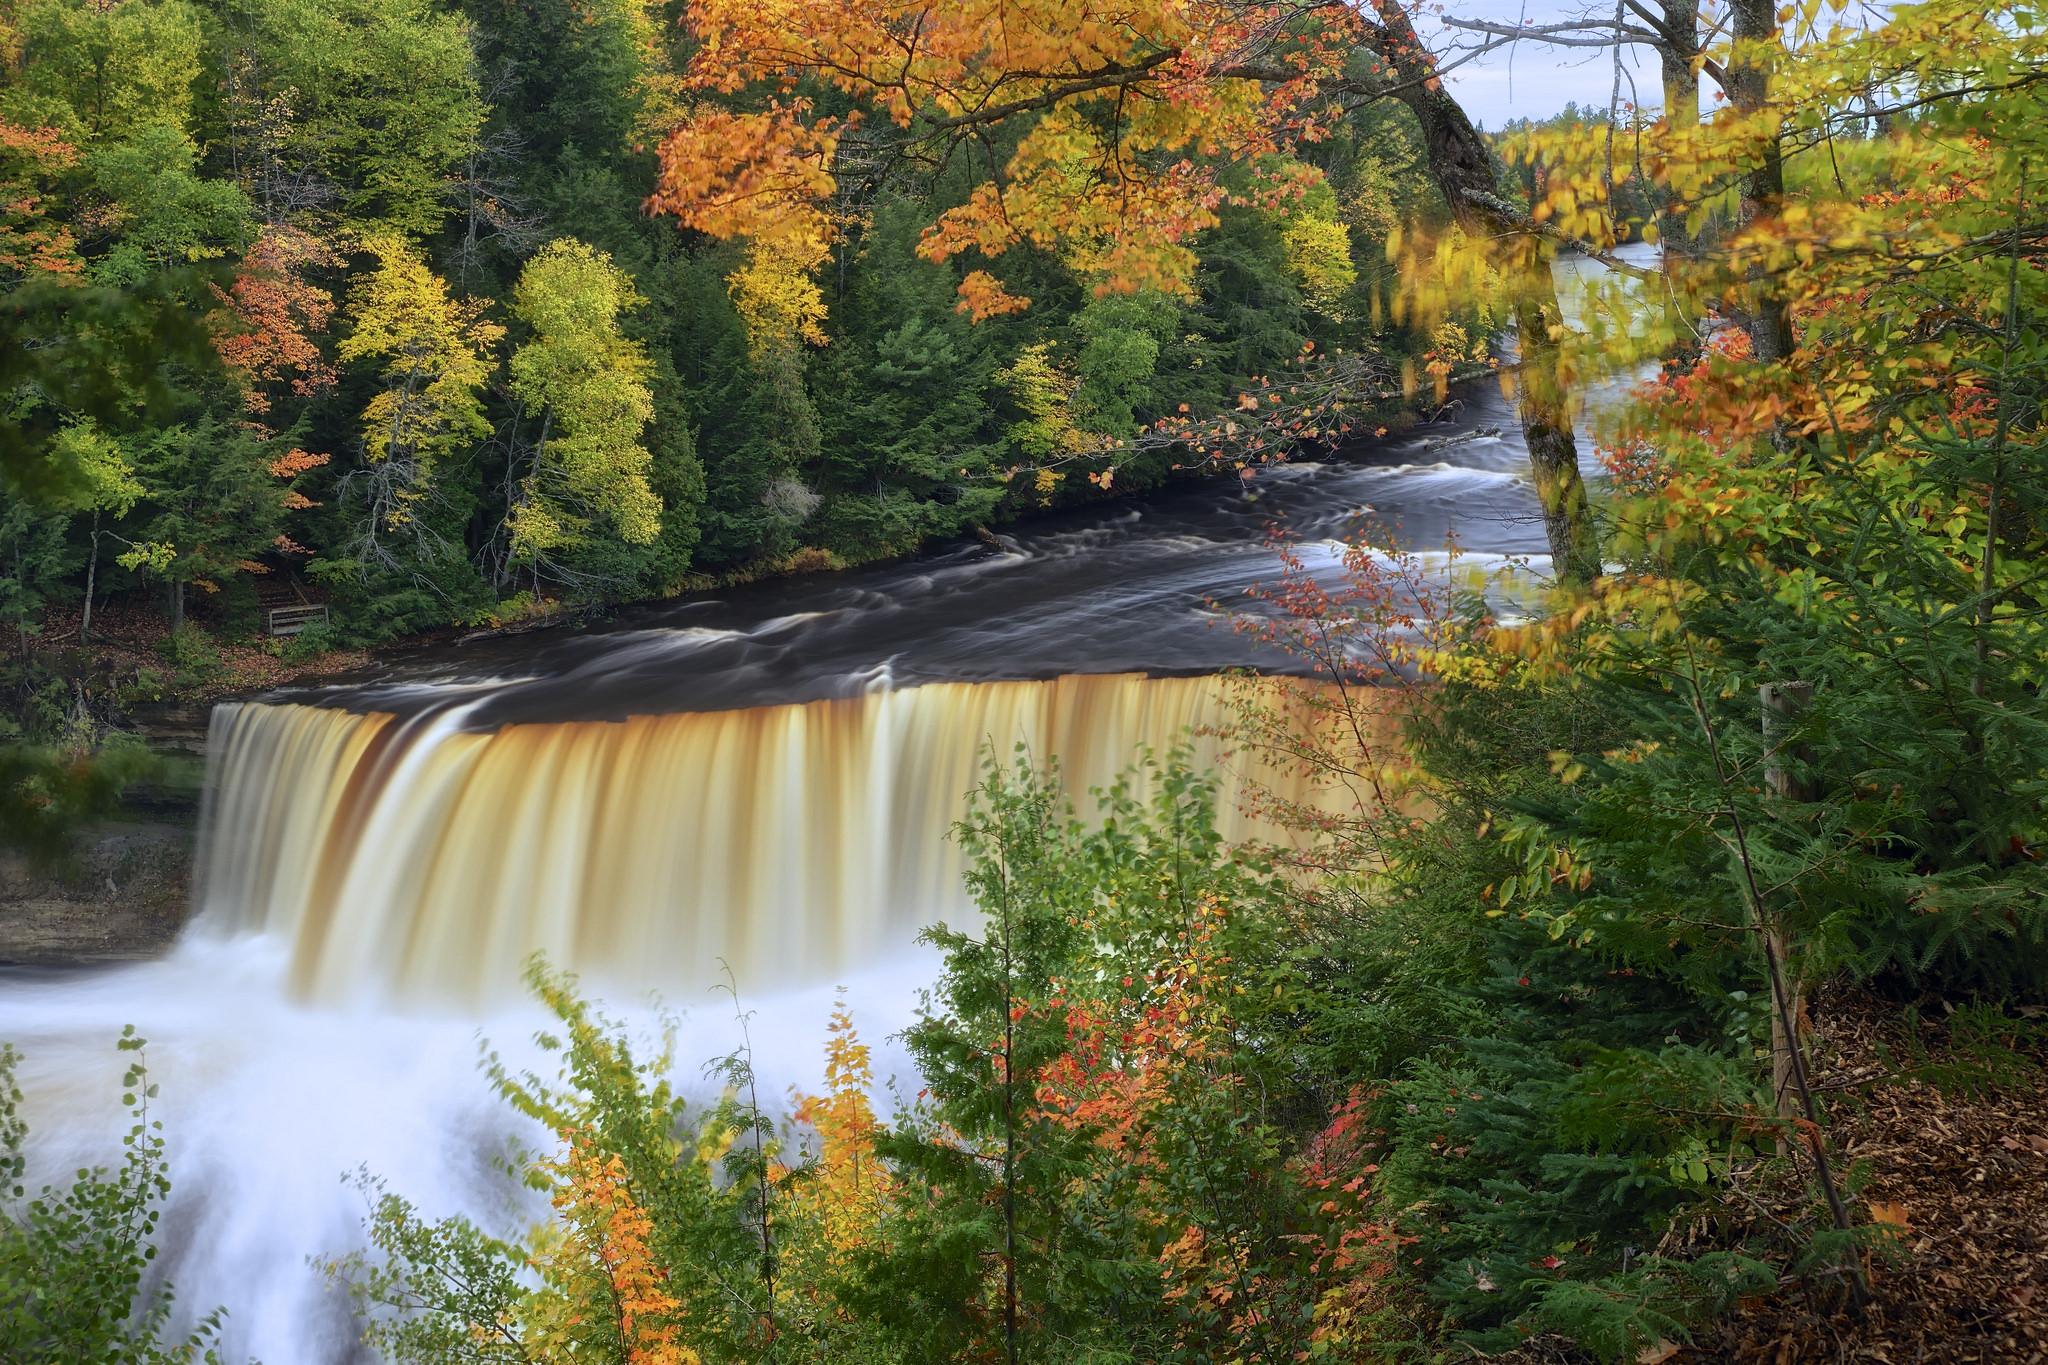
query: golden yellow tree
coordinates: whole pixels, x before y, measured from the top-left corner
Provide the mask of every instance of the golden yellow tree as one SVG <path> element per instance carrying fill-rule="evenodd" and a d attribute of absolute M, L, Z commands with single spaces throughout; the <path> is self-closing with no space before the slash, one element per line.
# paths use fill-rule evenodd
<path fill-rule="evenodd" d="M 513 556 L 532 561 L 581 541 L 589 524 L 600 521 L 629 544 L 648 544 L 659 534 L 661 503 L 648 482 L 652 459 L 641 437 L 654 412 L 648 381 L 652 366 L 641 346 L 620 331 L 622 314 L 641 303 L 629 276 L 604 253 L 571 238 L 548 244 L 527 263 L 514 290 L 514 313 L 534 332 L 508 362 L 512 390 L 538 425 L 508 517 Z"/>
<path fill-rule="evenodd" d="M 356 480 L 366 517 L 351 546 L 359 557 L 388 563 L 392 554 L 383 537 L 392 532 L 423 534 L 415 509 L 431 494 L 438 465 L 489 429 L 481 396 L 503 328 L 482 318 L 483 304 L 450 299 L 445 284 L 401 236 L 377 233 L 362 244 L 378 264 L 350 295 L 352 327 L 336 349 L 341 363 L 374 365 L 380 386 L 365 405 L 361 422 L 364 462 Z"/>
<path fill-rule="evenodd" d="M 852 1252 L 868 1243 L 890 1200 L 896 1182 L 877 1152 L 876 1141 L 882 1130 L 867 1094 L 874 1082 L 869 1048 L 861 1042 L 842 997 L 832 1014 L 826 1051 L 825 1094 L 801 1098 L 794 1117 L 815 1128 L 820 1145 L 817 1160 L 806 1181 L 798 1185 L 792 1200 L 800 1212 L 807 1212 L 822 1230 L 828 1269 L 844 1269 Z"/>

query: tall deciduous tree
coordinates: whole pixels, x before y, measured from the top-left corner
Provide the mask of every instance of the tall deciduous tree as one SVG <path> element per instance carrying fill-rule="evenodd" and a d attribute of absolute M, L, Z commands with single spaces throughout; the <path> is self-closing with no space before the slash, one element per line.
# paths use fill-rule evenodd
<path fill-rule="evenodd" d="M 236 147 L 273 221 L 291 209 L 331 204 L 349 224 L 369 233 L 393 232 L 418 238 L 438 226 L 451 211 L 457 186 L 451 177 L 473 152 L 487 115 L 474 65 L 470 27 L 463 19 L 423 0 L 253 0 L 239 16 L 240 60 L 230 68 L 235 77 Z"/>
<path fill-rule="evenodd" d="M 350 296 L 352 328 L 337 348 L 342 363 L 368 365 L 380 385 L 364 407 L 361 426 L 363 465 L 352 476 L 351 500 L 359 515 L 350 549 L 360 568 L 396 567 L 392 538 L 432 536 L 419 515 L 420 505 L 433 494 L 439 466 L 466 444 L 488 433 L 482 393 L 503 328 L 482 318 L 482 305 L 451 300 L 445 285 L 405 241 L 393 233 L 368 238 L 364 246 L 378 264 Z"/>
<path fill-rule="evenodd" d="M 57 437 L 62 456 L 71 461 L 85 474 L 86 488 L 79 502 L 90 515 L 89 545 L 79 635 L 81 643 L 90 638 L 102 533 L 102 518 L 109 514 L 117 518 L 127 515 L 145 493 L 121 447 L 89 420 L 73 424 Z"/>
<path fill-rule="evenodd" d="M 629 277 L 605 254 L 570 238 L 551 243 L 526 264 L 514 293 L 514 313 L 534 334 L 510 358 L 511 389 L 538 425 L 529 456 L 519 463 L 518 486 L 508 518 L 513 556 L 533 563 L 578 543 L 594 522 L 605 526 L 629 544 L 647 545 L 659 534 L 661 503 L 649 485 L 651 458 L 641 436 L 653 413 L 649 362 L 641 347 L 620 333 L 621 314 L 641 303 Z"/>
<path fill-rule="evenodd" d="M 77 138 L 123 141 L 147 126 L 165 124 L 185 130 L 189 123 L 202 70 L 205 43 L 200 12 L 184 0 L 117 0 L 113 3 L 93 3 L 89 0 L 31 0 L 18 11 L 23 59 L 18 79 L 0 97 L 0 105 L 38 122 L 58 125 Z"/>

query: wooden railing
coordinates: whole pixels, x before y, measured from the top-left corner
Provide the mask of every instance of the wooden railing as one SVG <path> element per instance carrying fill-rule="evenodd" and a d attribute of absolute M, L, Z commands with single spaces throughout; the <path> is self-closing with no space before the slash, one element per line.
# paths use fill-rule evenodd
<path fill-rule="evenodd" d="M 286 636 L 298 634 L 309 626 L 316 625 L 325 626 L 329 620 L 328 606 L 322 604 L 292 606 L 272 608 L 268 612 L 268 633 L 272 636 Z"/>

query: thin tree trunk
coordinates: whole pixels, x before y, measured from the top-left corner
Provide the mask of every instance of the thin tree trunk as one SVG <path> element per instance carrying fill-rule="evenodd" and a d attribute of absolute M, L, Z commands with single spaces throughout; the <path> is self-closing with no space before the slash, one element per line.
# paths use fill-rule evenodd
<path fill-rule="evenodd" d="M 1004 992 L 1004 1087 L 1003 1091 L 1005 1256 L 1004 1261 L 1004 1314 L 1006 1365 L 1017 1365 L 1019 1358 L 1016 1215 L 1015 1200 L 1016 1140 L 1014 1101 L 1015 1039 L 1014 967 L 1012 957 L 1012 929 L 1009 906 L 1008 875 L 1005 871 L 1002 913 Z"/>
<path fill-rule="evenodd" d="M 1788 1123 L 1798 1118 L 1800 1110 L 1795 1071 L 1795 1052 L 1802 1044 L 1796 1032 L 1805 1013 L 1803 986 L 1782 924 L 1773 916 L 1765 926 L 1769 950 L 1778 965 L 1772 989 L 1784 991 L 1783 1007 L 1772 1010 L 1772 1076 L 1776 1113 Z M 1805 681 L 1764 685 L 1760 690 L 1763 732 L 1771 752 L 1765 772 L 1766 787 L 1782 801 L 1811 801 L 1811 786 L 1789 766 L 1782 748 L 1782 734 L 1795 723 L 1810 702 L 1813 686 Z M 1779 1144 L 1782 1152 L 1786 1142 L 1781 1138 Z"/>
<path fill-rule="evenodd" d="M 2028 166 L 2024 159 L 2019 166 L 2019 194 L 2013 220 L 2011 249 L 2008 265 L 2007 297 L 2002 333 L 2000 371 L 1991 470 L 1986 489 L 1986 525 L 1978 576 L 1979 595 L 1975 623 L 1975 657 L 1971 687 L 1972 696 L 1981 700 L 1990 663 L 1990 639 L 1995 616 L 1995 576 L 2008 443 L 2012 417 L 2012 357 L 2017 344 L 2019 313 L 2019 270 L 2021 259 L 2021 222 L 2024 217 Z"/>
<path fill-rule="evenodd" d="M 1848 1233 L 1852 1225 L 1840 1187 L 1835 1180 L 1806 1063 L 1780 952 L 1784 940 L 1767 906 L 1763 887 L 1749 849 L 1747 827 L 1733 794 L 1733 777 L 1726 761 L 1689 646 L 1688 657 L 1693 666 L 1684 676 L 1689 688 L 1691 708 L 1707 742 L 1732 846 L 1737 858 L 1740 888 L 1762 947 L 1772 1004 L 1774 1046 L 1781 1038 L 1789 1044 L 1783 1053 L 1788 1067 L 1788 1092 L 1796 1097 L 1795 1121 L 1803 1123 L 1806 1150 L 1812 1161 L 1815 1176 L 1837 1232 Z M 1868 1283 L 1859 1253 L 1846 1263 L 1853 1304 L 1859 1312 L 1868 1301 Z M 1779 686 L 1800 689 L 1808 684 L 1792 683 Z"/>
<path fill-rule="evenodd" d="M 1667 191 L 1658 212 L 1658 232 L 1665 286 L 1664 313 L 1671 340 L 1666 362 L 1677 370 L 1690 368 L 1700 351 L 1696 312 L 1688 306 L 1682 271 L 1695 246 L 1685 213 Z M 1665 0 L 1662 9 L 1666 41 L 1658 47 L 1665 121 L 1673 130 L 1699 124 L 1698 75 L 1693 62 L 1697 54 L 1697 23 L 1696 0 Z"/>
<path fill-rule="evenodd" d="M 81 645 L 89 641 L 94 602 L 97 560 L 101 536 L 100 527 L 101 510 L 95 507 L 92 518 L 87 576 L 79 635 Z"/>

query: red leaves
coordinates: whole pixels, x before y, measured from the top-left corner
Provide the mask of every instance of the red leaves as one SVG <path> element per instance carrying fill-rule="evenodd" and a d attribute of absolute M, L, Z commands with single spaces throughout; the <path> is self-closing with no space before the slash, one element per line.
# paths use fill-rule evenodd
<path fill-rule="evenodd" d="M 48 221 L 46 211 L 47 189 L 56 176 L 75 164 L 78 152 L 52 127 L 30 128 L 0 119 L 0 273 L 21 276 L 39 272 L 71 276 L 83 269 L 76 255 L 73 235 L 68 227 Z"/>
<path fill-rule="evenodd" d="M 295 396 L 308 397 L 332 385 L 335 375 L 315 339 L 325 331 L 336 308 L 331 295 L 305 278 L 310 271 L 338 266 L 339 258 L 325 243 L 298 228 L 275 226 L 266 228 L 245 256 L 229 289 L 215 292 L 225 306 L 228 324 L 216 329 L 214 345 L 224 364 L 241 379 L 247 409 L 259 415 L 269 411 L 273 396 L 265 391 L 283 385 Z"/>

